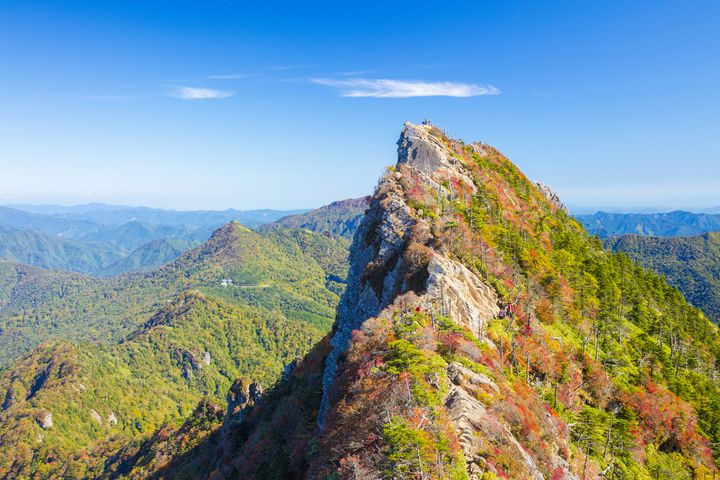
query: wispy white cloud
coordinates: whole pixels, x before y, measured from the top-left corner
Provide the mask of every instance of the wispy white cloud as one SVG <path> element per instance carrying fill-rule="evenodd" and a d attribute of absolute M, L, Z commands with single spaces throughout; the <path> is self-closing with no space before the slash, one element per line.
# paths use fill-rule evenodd
<path fill-rule="evenodd" d="M 315 78 L 310 80 L 314 83 L 340 89 L 340 96 L 347 97 L 405 98 L 416 97 L 443 96 L 458 97 L 468 97 L 500 94 L 499 90 L 493 86 L 466 83 L 450 82 L 430 82 L 414 80 L 368 79 L 359 78 L 344 79 Z"/>
<path fill-rule="evenodd" d="M 175 88 L 170 94 L 171 96 L 185 100 L 195 100 L 218 99 L 224 98 L 232 96 L 234 92 L 205 88 L 201 88 L 180 86 Z"/>

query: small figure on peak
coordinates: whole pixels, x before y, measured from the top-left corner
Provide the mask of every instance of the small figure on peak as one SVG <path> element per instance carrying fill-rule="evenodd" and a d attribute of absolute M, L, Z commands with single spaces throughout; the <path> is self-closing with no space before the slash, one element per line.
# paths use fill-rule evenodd
<path fill-rule="evenodd" d="M 422 123 L 422 125 L 427 126 L 433 126 L 431 122 L 428 118 L 425 118 Z"/>

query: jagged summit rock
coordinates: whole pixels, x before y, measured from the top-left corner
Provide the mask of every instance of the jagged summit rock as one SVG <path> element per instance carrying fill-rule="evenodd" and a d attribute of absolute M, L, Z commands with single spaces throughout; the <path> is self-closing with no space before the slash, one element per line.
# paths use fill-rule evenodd
<path fill-rule="evenodd" d="M 327 360 L 324 382 L 326 393 L 335 373 L 337 357 L 346 350 L 351 333 L 366 319 L 376 315 L 395 300 L 398 295 L 411 290 L 421 293 L 428 292 L 423 301 L 429 304 L 443 303 L 442 308 L 456 315 L 459 320 L 478 334 L 486 321 L 497 313 L 497 298 L 492 290 L 461 264 L 437 251 L 422 264 L 416 265 L 418 244 L 414 251 L 407 251 L 412 229 L 417 229 L 424 236 L 429 235 L 429 225 L 408 204 L 405 197 L 408 178 L 414 178 L 411 189 L 421 190 L 429 187 L 440 201 L 453 202 L 459 194 L 450 188 L 450 183 L 464 186 L 464 201 L 477 191 L 467 166 L 453 157 L 438 129 L 425 121 L 421 126 L 406 121 L 398 143 L 397 170 L 380 181 L 363 223 L 355 237 L 351 250 L 349 286 L 341 300 L 332 344 L 334 348 Z M 319 416 L 319 425 L 323 423 L 327 400 L 326 395 Z"/>

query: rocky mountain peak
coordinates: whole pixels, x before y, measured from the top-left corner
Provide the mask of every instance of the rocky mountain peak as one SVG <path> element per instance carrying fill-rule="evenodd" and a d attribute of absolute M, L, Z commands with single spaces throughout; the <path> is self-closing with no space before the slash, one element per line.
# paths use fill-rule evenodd
<path fill-rule="evenodd" d="M 637 267 L 628 258 L 607 253 L 563 209 L 556 196 L 532 182 L 498 151 L 486 144 L 467 144 L 450 138 L 428 122 L 422 125 L 405 124 L 399 140 L 397 164 L 382 176 L 352 240 L 347 287 L 339 303 L 333 332 L 252 406 L 226 416 L 219 453 L 210 457 L 216 478 L 288 478 L 309 479 L 452 478 L 472 480 L 508 478 L 567 480 L 614 478 L 651 478 L 653 472 L 663 471 L 667 478 L 712 478 L 715 467 L 709 438 L 715 439 L 720 417 L 693 393 L 711 391 L 707 398 L 719 398 L 717 329 L 661 280 Z"/>
<path fill-rule="evenodd" d="M 396 473 L 425 478 L 424 467 L 443 477 L 444 468 L 462 469 L 461 479 L 506 478 L 510 468 L 515 473 L 508 478 L 557 479 L 599 478 L 600 467 L 617 469 L 617 464 L 601 458 L 579 460 L 570 447 L 580 437 L 557 412 L 559 380 L 553 387 L 546 382 L 553 374 L 549 355 L 560 355 L 564 369 L 597 369 L 606 393 L 585 386 L 582 380 L 567 390 L 563 408 L 582 414 L 584 408 L 573 398 L 578 390 L 602 413 L 610 398 L 632 410 L 633 401 L 618 389 L 595 360 L 575 351 L 571 340 L 553 336 L 556 319 L 572 314 L 567 302 L 577 297 L 563 286 L 571 282 L 561 268 L 550 267 L 557 249 L 559 258 L 581 256 L 594 247 L 565 247 L 569 241 L 585 244 L 587 239 L 568 218 L 564 205 L 549 187 L 529 181 L 517 168 L 491 146 L 454 141 L 428 122 L 418 125 L 407 122 L 398 141 L 398 162 L 379 182 L 363 220 L 352 242 L 348 286 L 340 303 L 323 374 L 323 394 L 317 422 L 328 446 L 344 444 L 352 429 L 353 439 L 383 428 L 393 456 L 401 456 L 403 434 L 431 435 L 445 427 L 461 451 L 429 466 L 407 454 L 407 465 L 392 459 L 389 463 Z M 340 478 L 373 478 L 380 466 L 389 464 L 382 456 L 357 460 L 347 450 L 343 460 L 353 465 Z M 606 276 L 614 268 L 610 262 L 594 273 Z M 713 462 L 706 456 L 697 463 L 699 469 Z M 313 478 L 326 467 L 318 466 L 305 478 Z M 531 421 L 517 411 L 535 412 Z M 541 444 L 532 438 L 539 432 L 544 432 Z M 349 428 L 360 421 L 368 430 Z M 694 430 L 685 432 L 702 444 Z M 378 394 L 376 405 L 365 403 Z M 547 394 L 554 398 L 552 406 L 546 403 Z M 529 431 L 523 422 L 534 422 Z M 613 436 L 612 425 L 604 434 Z"/>
<path fill-rule="evenodd" d="M 332 341 L 333 349 L 328 358 L 323 381 L 325 393 L 318 421 L 322 426 L 329 399 L 331 386 L 337 369 L 337 360 L 348 347 L 351 335 L 364 321 L 377 315 L 404 294 L 412 292 L 420 296 L 414 301 L 419 307 L 438 307 L 445 313 L 453 315 L 457 322 L 479 335 L 485 323 L 498 312 L 497 298 L 494 292 L 466 267 L 449 256 L 440 245 L 433 245 L 430 223 L 423 210 L 411 207 L 412 199 L 407 198 L 408 193 L 428 190 L 442 202 L 454 202 L 459 194 L 452 186 L 464 186 L 463 200 L 468 200 L 477 191 L 466 164 L 453 155 L 442 132 L 430 124 L 416 125 L 406 121 L 398 143 L 398 158 L 395 171 L 387 174 L 380 182 L 351 248 L 350 270 L 347 289 L 338 308 L 338 316 Z"/>

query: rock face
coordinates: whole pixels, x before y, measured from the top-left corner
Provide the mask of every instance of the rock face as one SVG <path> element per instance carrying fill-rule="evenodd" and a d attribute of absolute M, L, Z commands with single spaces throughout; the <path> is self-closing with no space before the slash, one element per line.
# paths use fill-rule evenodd
<path fill-rule="evenodd" d="M 41 428 L 46 429 L 51 428 L 53 425 L 52 413 L 47 411 L 42 411 L 44 412 L 41 412 L 38 418 L 38 424 L 39 424 Z"/>
<path fill-rule="evenodd" d="M 463 265 L 446 257 L 435 255 L 431 259 L 427 269 L 429 273 L 426 295 L 432 304 L 439 305 L 440 310 L 443 314 L 452 318 L 458 323 L 469 328 L 476 336 L 482 336 L 486 320 L 497 316 L 499 312 L 498 299 L 494 291 Z"/>
<path fill-rule="evenodd" d="M 212 359 L 211 356 L 210 352 L 206 351 L 205 351 L 201 360 L 204 365 L 210 365 Z"/>
<path fill-rule="evenodd" d="M 98 413 L 97 411 L 93 410 L 91 410 L 90 414 L 91 418 L 95 421 L 100 425 L 104 424 L 103 423 L 102 418 Z"/>
<path fill-rule="evenodd" d="M 334 334 L 331 341 L 333 348 L 327 359 L 323 379 L 324 394 L 317 423 L 322 426 L 328 405 L 329 388 L 336 373 L 338 357 L 347 350 L 352 331 L 358 328 L 363 321 L 380 313 L 381 309 L 392 301 L 402 283 L 402 279 L 397 275 L 398 259 L 406 245 L 405 240 L 414 223 L 410 215 L 410 210 L 402 198 L 402 191 L 398 183 L 391 180 L 379 184 L 378 191 L 385 192 L 374 197 L 360 227 L 356 233 L 351 247 L 350 266 L 348 277 L 348 286 L 339 304 Z"/>
<path fill-rule="evenodd" d="M 257 400 L 262 396 L 263 390 L 260 384 L 244 379 L 236 379 L 229 391 L 227 395 L 228 408 L 227 411 L 227 417 L 232 419 L 235 424 L 241 423 L 245 411 L 252 407 Z"/>
<path fill-rule="evenodd" d="M 541 182 L 536 182 L 536 186 L 541 193 L 552 203 L 558 208 L 566 212 L 568 211 L 567 207 L 563 203 L 556 192 L 548 186 Z"/>
<path fill-rule="evenodd" d="M 342 356 L 348 349 L 353 331 L 361 328 L 364 322 L 373 317 L 390 317 L 396 309 L 394 303 L 410 301 L 420 309 L 433 310 L 467 328 L 478 338 L 484 338 L 484 330 L 488 321 L 499 316 L 500 311 L 496 291 L 442 248 L 425 249 L 411 244 L 411 237 L 431 236 L 429 223 L 407 204 L 407 178 L 415 178 L 421 189 L 432 189 L 440 204 L 454 201 L 459 194 L 448 186 L 450 182 L 465 186 L 465 200 L 476 194 L 477 189 L 466 166 L 452 157 L 440 138 L 433 134 L 433 126 L 407 123 L 398 142 L 397 172 L 386 176 L 379 184 L 365 217 L 353 240 L 348 286 L 339 306 L 336 324 L 331 342 L 333 349 L 327 358 L 323 378 L 323 398 L 318 419 L 319 426 L 323 428 L 329 405 L 334 403 L 333 383 L 339 371 Z M 445 371 L 450 385 L 444 404 L 459 439 L 465 457 L 469 477 L 474 480 L 481 478 L 484 472 L 496 473 L 478 453 L 487 447 L 482 438 L 492 438 L 519 459 L 531 479 L 540 480 L 544 478 L 533 459 L 494 412 L 478 398 L 500 396 L 500 388 L 489 377 L 472 371 L 458 363 L 451 363 Z M 561 457 L 552 460 L 560 467 L 566 480 L 575 479 Z M 545 187 L 542 192 L 558 205 L 562 205 L 555 194 Z M 472 145 L 475 153 L 486 154 L 480 145 Z"/>

